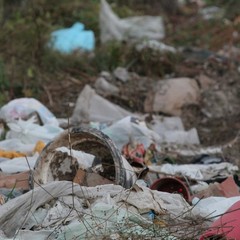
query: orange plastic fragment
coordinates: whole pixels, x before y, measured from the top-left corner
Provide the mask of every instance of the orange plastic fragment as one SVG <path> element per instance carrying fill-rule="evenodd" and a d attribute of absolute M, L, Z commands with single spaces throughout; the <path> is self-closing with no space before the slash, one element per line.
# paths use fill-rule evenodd
<path fill-rule="evenodd" d="M 43 149 L 45 146 L 46 145 L 43 141 L 39 140 L 36 144 L 34 150 L 32 151 L 40 153 Z"/>
<path fill-rule="evenodd" d="M 12 159 L 18 157 L 23 157 L 27 155 L 25 154 L 20 152 L 12 151 L 8 151 L 0 150 L 0 157 L 2 157 Z"/>

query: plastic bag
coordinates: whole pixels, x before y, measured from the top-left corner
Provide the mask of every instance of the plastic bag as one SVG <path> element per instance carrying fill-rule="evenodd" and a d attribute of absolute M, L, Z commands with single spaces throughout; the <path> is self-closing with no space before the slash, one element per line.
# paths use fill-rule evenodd
<path fill-rule="evenodd" d="M 100 20 L 101 40 L 102 43 L 113 40 L 117 40 L 121 41 L 124 40 L 128 41 L 131 40 L 135 41 L 145 39 L 143 40 L 150 39 L 161 39 L 165 37 L 165 31 L 163 23 L 162 17 L 156 16 L 146 16 L 132 17 L 121 19 L 114 13 L 109 5 L 105 0 L 101 0 Z"/>
<path fill-rule="evenodd" d="M 58 122 L 54 115 L 41 103 L 37 100 L 33 98 L 18 98 L 20 99 L 15 99 L 11 101 L 0 109 L 0 118 L 6 121 L 7 122 L 11 122 L 17 119 L 28 119 L 30 115 L 36 112 L 39 116 L 43 124 L 48 124 L 58 126 Z"/>
<path fill-rule="evenodd" d="M 41 140 L 46 143 L 53 139 L 63 131 L 63 129 L 56 126 L 49 125 L 47 124 L 43 126 L 34 123 L 34 118 L 30 118 L 29 120 L 25 121 L 21 120 L 21 119 L 15 122 L 9 123 L 7 124 L 10 129 L 10 131 L 8 131 L 6 135 L 6 139 L 20 139 L 22 143 L 29 144 L 33 143 L 35 144 L 40 140 Z"/>
<path fill-rule="evenodd" d="M 94 50 L 95 43 L 95 39 L 93 31 L 89 30 L 84 30 L 84 24 L 77 22 L 72 27 L 58 30 L 52 32 L 51 37 L 51 41 L 50 45 L 52 45 L 53 49 L 57 50 L 63 53 L 68 53 L 68 54 L 74 51 L 74 50 L 81 49 L 90 51 Z"/>

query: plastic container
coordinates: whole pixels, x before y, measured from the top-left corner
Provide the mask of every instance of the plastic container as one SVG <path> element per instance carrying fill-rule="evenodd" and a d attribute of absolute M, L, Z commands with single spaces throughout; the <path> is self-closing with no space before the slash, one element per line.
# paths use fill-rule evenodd
<path fill-rule="evenodd" d="M 188 189 L 184 182 L 177 178 L 173 177 L 165 177 L 157 180 L 150 186 L 150 189 L 165 192 L 181 194 L 185 199 L 186 201 L 190 202 L 190 194 Z"/>
<path fill-rule="evenodd" d="M 30 177 L 30 184 L 31 188 L 48 182 L 65 180 L 72 181 L 76 175 L 79 165 L 77 161 L 68 154 L 57 151 L 55 150 L 61 147 L 69 147 L 70 143 L 72 149 L 82 151 L 86 153 L 94 155 L 96 158 L 98 163 L 101 163 L 103 171 L 102 173 L 104 177 L 126 188 L 130 188 L 137 179 L 133 169 L 124 157 L 120 153 L 110 138 L 98 130 L 87 128 L 74 128 L 70 130 L 70 134 L 66 131 L 45 147 L 41 153 L 35 165 L 34 170 Z"/>

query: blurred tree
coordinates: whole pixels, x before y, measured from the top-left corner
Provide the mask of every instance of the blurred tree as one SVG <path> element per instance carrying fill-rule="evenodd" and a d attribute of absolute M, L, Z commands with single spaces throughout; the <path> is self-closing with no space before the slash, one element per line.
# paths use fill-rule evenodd
<path fill-rule="evenodd" d="M 1 23 L 3 23 L 11 17 L 12 15 L 16 13 L 16 9 L 20 7 L 23 7 L 27 1 L 28 0 L 0 0 L 0 19 Z M 1 14 L 2 11 L 2 16 Z"/>

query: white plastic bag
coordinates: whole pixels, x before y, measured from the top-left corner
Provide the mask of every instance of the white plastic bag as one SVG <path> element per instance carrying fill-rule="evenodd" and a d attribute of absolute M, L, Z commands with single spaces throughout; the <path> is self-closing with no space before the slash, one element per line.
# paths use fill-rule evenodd
<path fill-rule="evenodd" d="M 32 153 L 35 146 L 35 143 L 24 144 L 20 139 L 16 139 L 12 138 L 14 139 L 8 139 L 1 141 L 0 142 L 0 149 L 6 151 L 13 151 L 13 150 L 17 152 L 25 153 L 27 155 Z"/>
<path fill-rule="evenodd" d="M 165 31 L 163 23 L 162 17 L 156 16 L 142 16 L 132 17 L 121 19 L 114 13 L 109 5 L 105 0 L 101 0 L 100 20 L 101 40 L 102 43 L 113 40 L 120 40 L 118 41 L 127 40 L 125 41 L 133 40 L 133 41 L 145 39 L 161 39 L 165 37 Z"/>
<path fill-rule="evenodd" d="M 94 89 L 93 89 L 88 85 L 86 85 L 80 94 L 77 100 L 75 110 L 74 108 L 73 114 L 71 120 L 74 123 L 89 122 L 93 121 L 98 122 L 109 122 L 116 121 L 123 118 L 124 117 L 131 115 L 131 113 L 105 99 L 96 93 Z"/>
<path fill-rule="evenodd" d="M 41 103 L 37 100 L 33 98 L 18 98 L 20 99 L 15 99 L 11 101 L 0 109 L 0 118 L 6 121 L 7 122 L 11 122 L 17 119 L 28 119 L 30 114 L 37 112 L 43 124 L 48 124 L 56 126 L 58 126 L 58 122 L 54 115 Z"/>
<path fill-rule="evenodd" d="M 121 150 L 124 145 L 127 144 L 132 141 L 135 142 L 142 143 L 147 149 L 150 145 L 150 144 L 154 142 L 159 143 L 161 142 L 161 137 L 156 133 L 151 130 L 146 126 L 145 122 L 142 122 L 137 119 L 133 117 L 127 116 L 129 117 L 124 118 L 121 120 L 102 130 L 103 132 L 111 138 L 119 149 Z"/>
<path fill-rule="evenodd" d="M 26 171 L 31 170 L 34 168 L 36 161 L 39 155 L 40 154 L 36 153 L 33 156 L 29 157 L 18 157 L 11 160 L 8 159 L 2 162 L 0 162 L 0 171 L 4 172 L 5 173 L 15 173 L 22 172 Z"/>
<path fill-rule="evenodd" d="M 15 122 L 12 122 L 7 124 L 10 129 L 11 130 L 7 132 L 6 139 L 20 139 L 22 143 L 28 144 L 35 143 L 35 144 L 40 140 L 44 141 L 46 143 L 53 139 L 63 131 L 63 129 L 56 126 L 45 124 L 47 125 L 41 126 L 39 125 L 34 123 L 34 118 L 31 118 L 26 121 L 21 120 L 21 119 Z"/>
<path fill-rule="evenodd" d="M 232 205 L 240 200 L 240 196 L 235 196 L 237 197 L 224 198 L 226 197 L 212 197 L 206 198 L 199 200 L 198 198 L 194 198 L 193 200 L 194 208 L 192 209 L 192 213 L 195 215 L 199 215 L 203 217 L 207 217 L 212 219 L 213 220 L 218 218 L 228 210 Z"/>

